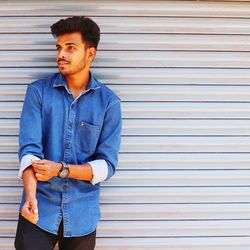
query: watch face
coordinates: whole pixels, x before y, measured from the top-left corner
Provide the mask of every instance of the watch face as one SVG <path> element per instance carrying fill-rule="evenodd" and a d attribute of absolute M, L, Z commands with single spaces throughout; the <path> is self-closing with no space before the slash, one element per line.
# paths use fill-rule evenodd
<path fill-rule="evenodd" d="M 67 178 L 69 173 L 69 170 L 67 169 L 63 169 L 60 174 L 60 177 L 63 178 Z"/>

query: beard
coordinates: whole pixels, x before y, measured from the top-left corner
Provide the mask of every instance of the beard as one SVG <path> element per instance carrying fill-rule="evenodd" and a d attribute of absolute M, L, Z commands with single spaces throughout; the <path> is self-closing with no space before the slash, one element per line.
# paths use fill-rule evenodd
<path fill-rule="evenodd" d="M 65 67 L 60 67 L 60 66 L 58 67 L 61 74 L 65 76 L 68 76 L 76 74 L 84 70 L 86 66 L 85 59 L 84 57 L 79 63 L 74 66 L 71 66 L 71 63 L 67 64 L 66 65 Z"/>

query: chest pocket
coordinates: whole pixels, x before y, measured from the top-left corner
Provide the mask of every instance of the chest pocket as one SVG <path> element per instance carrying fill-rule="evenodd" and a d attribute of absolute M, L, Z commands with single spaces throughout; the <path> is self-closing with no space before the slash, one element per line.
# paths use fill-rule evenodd
<path fill-rule="evenodd" d="M 94 153 L 96 148 L 100 133 L 100 129 L 99 126 L 90 124 L 85 122 L 86 121 L 80 121 L 77 127 L 76 136 L 76 145 L 78 146 L 79 150 L 87 153 L 90 154 Z"/>

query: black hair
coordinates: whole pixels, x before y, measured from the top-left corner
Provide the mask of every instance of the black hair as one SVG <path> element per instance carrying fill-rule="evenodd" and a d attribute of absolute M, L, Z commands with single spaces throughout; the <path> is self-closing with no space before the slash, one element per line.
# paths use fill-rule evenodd
<path fill-rule="evenodd" d="M 94 47 L 97 49 L 98 44 L 100 39 L 100 29 L 98 25 L 91 19 L 87 17 L 81 16 L 74 16 L 64 19 L 62 19 L 55 23 L 49 28 L 51 28 L 51 32 L 54 37 L 58 37 L 59 36 L 67 33 L 80 32 L 82 36 L 83 41 L 90 47 Z"/>

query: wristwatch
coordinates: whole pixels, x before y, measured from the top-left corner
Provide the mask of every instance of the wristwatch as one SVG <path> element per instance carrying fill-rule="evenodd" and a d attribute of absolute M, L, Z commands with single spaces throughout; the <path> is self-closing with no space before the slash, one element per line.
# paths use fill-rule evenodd
<path fill-rule="evenodd" d="M 58 174 L 58 177 L 63 178 L 68 178 L 69 174 L 69 168 L 67 164 L 65 162 L 61 161 L 60 164 L 61 162 L 62 166 Z"/>

